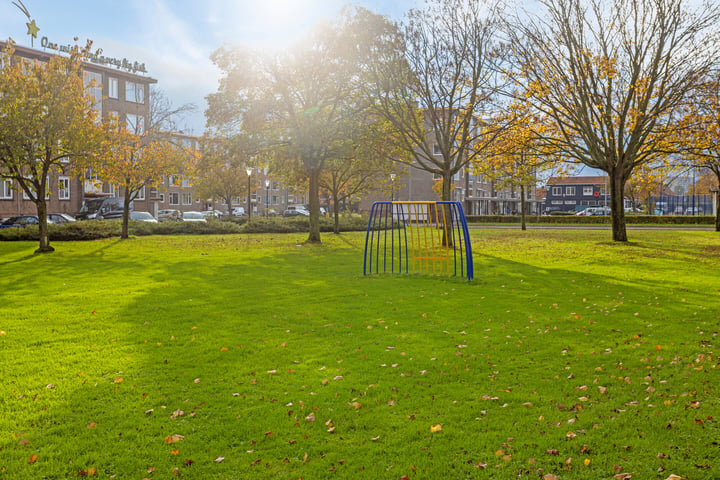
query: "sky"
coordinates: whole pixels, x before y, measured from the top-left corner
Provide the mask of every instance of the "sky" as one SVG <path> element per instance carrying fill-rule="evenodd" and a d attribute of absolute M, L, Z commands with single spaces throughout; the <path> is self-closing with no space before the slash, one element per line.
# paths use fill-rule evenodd
<path fill-rule="evenodd" d="M 149 76 L 157 80 L 157 86 L 176 107 L 190 103 L 196 105 L 196 111 L 179 122 L 185 133 L 201 135 L 204 129 L 205 96 L 217 90 L 220 73 L 209 59 L 212 52 L 225 44 L 243 44 L 251 47 L 280 49 L 289 44 L 322 19 L 334 17 L 347 2 L 342 0 L 120 0 L 0 0 L 0 39 L 12 38 L 18 45 L 31 46 L 31 38 L 27 33 L 27 17 L 15 3 L 22 4 L 40 29 L 33 47 L 40 50 L 42 36 L 59 45 L 73 44 L 75 36 L 83 46 L 87 38 L 93 40 L 93 49 L 102 48 L 104 56 L 144 63 Z M 400 21 L 409 8 L 421 6 L 423 0 L 356 0 L 352 3 Z"/>

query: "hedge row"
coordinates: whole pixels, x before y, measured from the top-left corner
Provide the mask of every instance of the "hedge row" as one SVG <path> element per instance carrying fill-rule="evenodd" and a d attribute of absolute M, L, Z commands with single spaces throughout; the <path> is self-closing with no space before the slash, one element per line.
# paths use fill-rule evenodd
<path fill-rule="evenodd" d="M 131 221 L 129 225 L 130 235 L 139 236 L 152 235 L 195 234 L 239 234 L 262 233 L 303 233 L 309 231 L 309 221 L 307 217 L 295 217 L 289 218 L 275 217 L 271 218 L 257 217 L 249 220 L 245 218 L 229 221 L 211 218 L 206 222 L 179 222 L 169 221 L 158 223 Z M 92 220 L 60 225 L 48 225 L 51 241 L 89 240 L 121 236 L 121 220 L 104 221 Z M 37 225 L 23 228 L 0 228 L 0 241 L 37 241 L 39 234 Z M 368 219 L 360 217 L 344 217 L 340 216 L 340 231 L 366 231 Z M 332 232 L 334 228 L 333 218 L 324 217 L 319 219 L 321 232 Z"/>
<path fill-rule="evenodd" d="M 715 224 L 715 217 L 711 216 L 662 216 L 640 215 L 625 215 L 626 224 Z M 529 214 L 526 218 L 526 223 L 553 224 L 611 224 L 610 216 L 586 216 L 564 215 L 542 216 L 530 216 Z M 469 223 L 521 223 L 521 216 L 484 215 L 470 215 L 465 217 Z"/>

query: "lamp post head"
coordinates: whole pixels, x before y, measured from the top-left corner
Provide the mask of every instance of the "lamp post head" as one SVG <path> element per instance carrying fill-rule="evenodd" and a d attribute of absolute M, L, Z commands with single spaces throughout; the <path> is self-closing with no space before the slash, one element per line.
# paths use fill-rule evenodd
<path fill-rule="evenodd" d="M 248 167 L 247 169 L 246 167 L 246 172 L 249 178 L 251 176 L 252 172 L 252 168 Z"/>
<path fill-rule="evenodd" d="M 395 182 L 394 181 L 396 177 L 396 174 L 395 173 L 391 173 L 390 176 L 391 182 Z"/>
<path fill-rule="evenodd" d="M 266 189 L 269 188 L 270 184 L 270 180 L 269 179 L 265 179 L 265 185 Z"/>

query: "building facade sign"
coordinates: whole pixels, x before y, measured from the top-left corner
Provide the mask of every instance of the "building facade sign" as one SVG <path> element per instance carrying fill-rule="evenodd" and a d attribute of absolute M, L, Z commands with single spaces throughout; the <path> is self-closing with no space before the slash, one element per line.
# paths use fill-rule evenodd
<path fill-rule="evenodd" d="M 147 73 L 147 71 L 144 63 L 133 62 L 125 58 L 121 59 L 106 56 L 102 55 L 102 49 L 98 49 L 97 53 L 90 53 L 88 57 L 89 61 L 96 64 L 105 66 L 106 65 L 114 66 L 119 69 L 121 68 L 132 73 Z M 41 45 L 43 48 L 47 48 L 58 51 L 62 53 L 69 53 L 73 47 L 73 44 L 61 45 L 52 42 L 44 35 L 41 40 Z"/>

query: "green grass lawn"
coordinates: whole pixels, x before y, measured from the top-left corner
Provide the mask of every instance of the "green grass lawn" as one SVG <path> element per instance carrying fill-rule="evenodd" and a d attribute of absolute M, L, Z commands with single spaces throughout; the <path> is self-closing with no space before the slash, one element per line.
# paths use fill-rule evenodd
<path fill-rule="evenodd" d="M 55 242 L 55 254 L 36 256 L 34 242 L 0 242 L 0 479 L 110 478 L 267 479 L 395 479 L 518 478 L 603 479 L 627 472 L 634 479 L 666 479 L 672 474 L 692 480 L 720 478 L 720 370 L 716 345 L 720 328 L 720 238 L 715 232 L 637 231 L 628 245 L 611 244 L 606 231 L 534 231 L 473 229 L 476 281 L 416 276 L 362 276 L 363 234 L 323 235 L 324 246 L 301 245 L 304 235 L 156 236 L 121 241 Z"/>

